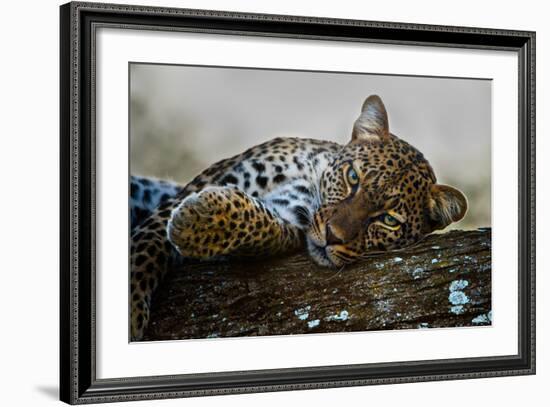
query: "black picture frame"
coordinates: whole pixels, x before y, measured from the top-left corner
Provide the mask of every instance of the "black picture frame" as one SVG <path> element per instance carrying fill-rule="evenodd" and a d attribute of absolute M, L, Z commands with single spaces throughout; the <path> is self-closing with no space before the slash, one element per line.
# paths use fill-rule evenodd
<path fill-rule="evenodd" d="M 61 213 L 60 274 L 60 399 L 72 404 L 304 389 L 531 374 L 535 374 L 535 32 L 520 31 L 289 16 L 236 13 L 230 12 L 74 2 L 60 6 L 60 150 Z M 434 46 L 492 50 L 517 51 L 519 63 L 519 169 L 519 237 L 518 289 L 519 307 L 519 351 L 514 355 L 428 361 L 400 362 L 216 373 L 104 379 L 96 379 L 95 316 L 95 127 L 94 118 L 95 104 L 94 37 L 96 27 L 113 26 L 130 29 L 167 30 L 341 41 L 352 41 L 423 46 Z"/>

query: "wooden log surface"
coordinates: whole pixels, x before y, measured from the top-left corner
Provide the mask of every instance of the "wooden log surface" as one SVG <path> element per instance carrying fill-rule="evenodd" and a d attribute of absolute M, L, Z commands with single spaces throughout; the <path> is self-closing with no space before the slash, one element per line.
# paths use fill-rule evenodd
<path fill-rule="evenodd" d="M 295 334 L 421 328 L 491 325 L 491 229 L 485 228 L 472 231 L 452 231 L 448 233 L 431 235 L 413 248 L 381 255 L 347 266 L 340 270 L 322 268 L 313 263 L 305 252 L 285 257 L 251 261 L 235 261 L 219 263 L 200 263 L 181 265 L 170 272 L 153 297 L 150 323 L 143 340 L 153 340 Z"/>

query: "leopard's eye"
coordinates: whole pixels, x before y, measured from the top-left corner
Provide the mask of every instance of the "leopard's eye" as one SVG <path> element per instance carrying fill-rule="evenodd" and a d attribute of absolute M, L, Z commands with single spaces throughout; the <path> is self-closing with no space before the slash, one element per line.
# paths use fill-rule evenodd
<path fill-rule="evenodd" d="M 352 168 L 351 165 L 347 171 L 347 180 L 350 185 L 353 186 L 357 185 L 359 181 L 359 178 L 356 172 L 353 167 Z"/>
<path fill-rule="evenodd" d="M 383 223 L 387 226 L 394 228 L 399 226 L 401 224 L 400 223 L 396 218 L 391 215 L 386 213 L 387 214 L 382 215 L 381 219 Z"/>

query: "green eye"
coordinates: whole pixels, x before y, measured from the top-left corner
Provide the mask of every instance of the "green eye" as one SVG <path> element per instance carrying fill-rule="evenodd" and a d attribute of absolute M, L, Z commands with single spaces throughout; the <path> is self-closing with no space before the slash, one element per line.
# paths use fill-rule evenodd
<path fill-rule="evenodd" d="M 389 214 L 385 214 L 382 216 L 382 220 L 384 224 L 390 227 L 396 227 L 401 224 L 400 223 L 397 219 Z"/>
<path fill-rule="evenodd" d="M 352 186 L 354 186 L 359 183 L 359 178 L 356 172 L 353 167 L 350 166 L 347 172 L 347 179 L 348 183 Z"/>

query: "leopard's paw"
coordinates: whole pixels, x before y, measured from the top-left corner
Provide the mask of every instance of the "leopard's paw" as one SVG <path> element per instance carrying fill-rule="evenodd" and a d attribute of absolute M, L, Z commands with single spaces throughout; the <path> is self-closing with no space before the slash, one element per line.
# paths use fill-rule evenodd
<path fill-rule="evenodd" d="M 254 238 L 258 236 L 258 229 L 269 222 L 273 222 L 271 215 L 266 211 L 259 207 L 252 197 L 234 187 L 208 187 L 198 193 L 194 193 L 185 198 L 173 211 L 168 226 L 168 237 L 171 242 L 184 257 L 200 258 L 204 259 L 232 254 L 243 247 L 251 244 Z"/>

